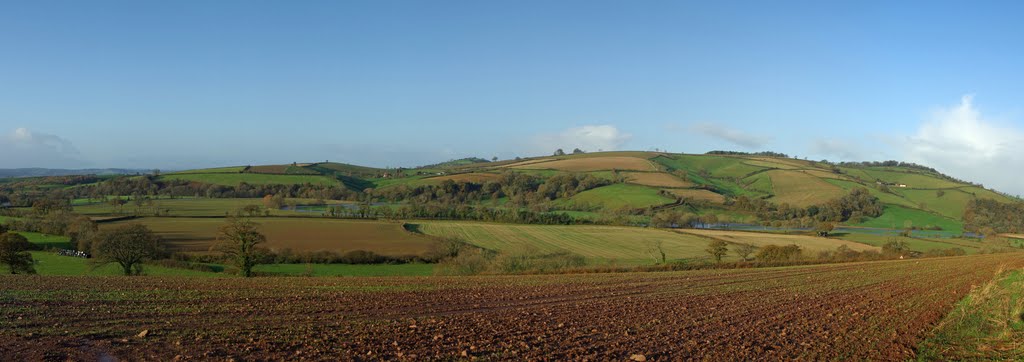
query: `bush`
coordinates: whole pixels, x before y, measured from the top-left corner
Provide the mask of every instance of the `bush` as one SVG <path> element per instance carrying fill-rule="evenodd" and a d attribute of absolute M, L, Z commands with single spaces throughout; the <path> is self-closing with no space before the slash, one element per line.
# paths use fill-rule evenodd
<path fill-rule="evenodd" d="M 760 262 L 766 262 L 771 263 L 778 262 L 799 261 L 802 257 L 802 250 L 798 245 L 792 244 L 787 246 L 767 245 L 762 247 L 755 256 L 755 259 Z"/>

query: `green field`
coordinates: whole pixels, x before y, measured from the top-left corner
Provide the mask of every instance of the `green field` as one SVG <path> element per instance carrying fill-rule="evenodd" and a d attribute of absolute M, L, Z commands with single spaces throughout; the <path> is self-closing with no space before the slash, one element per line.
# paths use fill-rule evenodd
<path fill-rule="evenodd" d="M 833 199 L 841 197 L 846 193 L 842 189 L 819 178 L 800 171 L 775 170 L 764 172 L 771 178 L 772 188 L 774 196 L 768 199 L 776 203 L 787 203 L 793 206 L 804 207 L 823 204 Z"/>
<path fill-rule="evenodd" d="M 766 169 L 762 167 L 750 165 L 744 162 L 745 160 L 741 158 L 716 156 L 702 155 L 682 155 L 664 156 L 660 156 L 653 159 L 654 161 L 673 168 L 681 170 L 685 170 L 691 173 L 700 173 L 702 170 L 708 172 L 712 177 L 721 178 L 742 178 L 755 172 Z"/>
<path fill-rule="evenodd" d="M 988 283 L 973 290 L 968 296 L 961 300 L 918 347 L 918 361 L 959 360 L 998 361 L 1024 360 L 1024 351 L 1020 341 L 1024 339 L 1024 270 L 1011 270 L 999 275 Z"/>
<path fill-rule="evenodd" d="M 869 177 L 864 181 L 873 181 L 880 180 L 890 183 L 901 183 L 906 185 L 911 189 L 940 189 L 956 187 L 962 185 L 957 183 L 934 176 L 908 171 L 895 171 L 877 168 L 866 168 L 861 171 Z"/>
<path fill-rule="evenodd" d="M 31 243 L 39 245 L 44 248 L 71 248 L 71 246 L 68 238 L 64 236 L 49 235 L 35 232 L 26 232 L 20 231 L 16 233 L 23 235 Z"/>
<path fill-rule="evenodd" d="M 161 215 L 170 216 L 224 216 L 228 214 L 232 214 L 240 208 L 251 205 L 264 206 L 261 198 L 178 198 L 176 199 L 160 199 L 152 201 L 154 205 L 136 206 L 132 201 L 119 207 L 103 203 L 74 206 L 74 212 L 86 215 L 136 214 L 145 215 L 153 215 L 153 208 L 160 209 Z M 295 211 L 270 209 L 271 215 L 294 215 L 299 214 Z M 300 204 L 313 201 L 311 200 L 297 199 Z"/>
<path fill-rule="evenodd" d="M 943 230 L 958 234 L 963 233 L 963 227 L 962 223 L 952 219 L 917 209 L 913 209 L 892 205 L 886 205 L 883 214 L 878 217 L 856 225 L 866 227 L 892 229 L 902 229 L 907 227 L 928 228 L 932 226 L 938 226 Z"/>
<path fill-rule="evenodd" d="M 160 180 L 180 180 L 227 186 L 237 186 L 242 182 L 253 185 L 282 184 L 303 184 L 328 185 L 341 185 L 341 182 L 334 178 L 325 176 L 315 175 L 287 175 L 244 173 L 218 173 L 200 174 L 185 173 L 181 174 L 171 174 L 160 176 Z"/>
<path fill-rule="evenodd" d="M 892 189 L 914 203 L 917 208 L 922 208 L 958 220 L 962 219 L 966 204 L 971 200 L 975 199 L 974 196 L 957 189 L 942 190 L 945 194 L 942 196 L 937 196 L 937 190 L 931 190 L 895 189 Z"/>
<path fill-rule="evenodd" d="M 613 210 L 625 207 L 634 208 L 641 208 L 662 205 L 672 203 L 674 200 L 659 195 L 657 189 L 645 186 L 626 184 L 615 184 L 584 191 L 562 202 L 581 204 L 600 205 L 607 210 Z"/>
<path fill-rule="evenodd" d="M 910 238 L 899 236 L 876 235 L 870 234 L 850 233 L 852 234 L 841 234 L 837 236 L 842 239 L 880 247 L 890 241 L 896 240 L 905 242 L 910 250 L 924 253 L 933 250 L 943 250 L 955 248 L 961 248 L 968 254 L 976 254 L 980 249 L 982 243 L 968 239 L 936 239 Z"/>
<path fill-rule="evenodd" d="M 244 171 L 248 166 L 232 166 L 230 167 L 222 167 L 202 169 L 198 169 L 182 171 L 168 173 L 164 175 L 199 174 L 222 173 L 240 173 Z"/>
<path fill-rule="evenodd" d="M 36 263 L 34 267 L 38 275 L 49 275 L 72 276 L 84 275 L 99 276 L 110 276 L 123 275 L 119 265 L 113 263 L 104 265 L 94 269 L 89 259 L 66 256 L 60 256 L 50 252 L 31 252 Z M 143 271 L 145 275 L 162 276 L 220 276 L 224 274 L 203 272 L 185 269 L 169 268 L 152 265 L 143 265 Z"/>
<path fill-rule="evenodd" d="M 878 197 L 883 204 L 897 205 L 914 208 L 919 206 L 913 202 L 895 194 L 883 192 L 877 188 L 875 184 L 864 185 L 851 181 L 835 179 L 824 179 L 824 181 L 839 187 L 848 192 L 855 188 L 863 188 L 868 190 L 872 196 Z"/>
<path fill-rule="evenodd" d="M 253 270 L 259 273 L 288 276 L 325 276 L 334 277 L 343 276 L 347 277 L 366 276 L 428 276 L 434 274 L 434 264 L 428 264 L 268 264 L 256 266 Z"/>

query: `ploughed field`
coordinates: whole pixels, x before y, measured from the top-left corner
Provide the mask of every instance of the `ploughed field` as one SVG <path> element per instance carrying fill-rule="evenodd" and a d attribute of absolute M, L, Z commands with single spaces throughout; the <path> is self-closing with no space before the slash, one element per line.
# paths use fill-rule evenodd
<path fill-rule="evenodd" d="M 475 277 L 194 279 L 166 277 L 0 277 L 0 354 L 14 359 L 97 359 L 107 356 L 132 359 L 170 360 L 176 357 L 199 359 L 385 359 L 414 360 L 480 357 L 487 359 L 627 359 L 640 353 L 648 360 L 708 359 L 713 360 L 813 360 L 832 359 L 905 360 L 914 357 L 914 348 L 959 299 L 994 277 L 999 268 L 1024 268 L 1024 257 L 1004 254 L 964 257 L 761 269 L 647 273 Z"/>

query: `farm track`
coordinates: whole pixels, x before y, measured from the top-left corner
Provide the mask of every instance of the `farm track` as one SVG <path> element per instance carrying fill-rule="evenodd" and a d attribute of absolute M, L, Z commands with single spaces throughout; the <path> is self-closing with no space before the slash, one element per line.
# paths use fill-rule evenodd
<path fill-rule="evenodd" d="M 812 360 L 833 359 L 906 360 L 914 356 L 914 346 L 970 288 L 991 279 L 1000 267 L 1023 268 L 1024 258 L 1009 254 L 948 258 L 763 269 L 649 273 L 473 277 L 383 278 L 288 278 L 232 279 L 56 277 L 0 277 L 0 355 L 21 359 L 97 359 L 106 355 L 131 359 L 168 360 L 178 357 L 189 359 L 397 359 L 401 360 L 456 359 L 473 356 L 489 359 L 608 360 L 643 354 L 650 360 Z M 150 330 L 146 337 L 136 337 L 141 330 Z"/>

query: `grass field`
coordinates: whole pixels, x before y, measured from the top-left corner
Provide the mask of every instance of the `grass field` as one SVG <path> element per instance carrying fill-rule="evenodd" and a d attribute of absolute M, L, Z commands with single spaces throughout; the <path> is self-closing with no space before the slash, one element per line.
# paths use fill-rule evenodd
<path fill-rule="evenodd" d="M 164 174 L 167 175 L 197 174 L 224 173 L 240 173 L 244 171 L 248 166 L 233 166 L 231 167 L 223 167 L 202 169 L 198 169 L 181 171 Z"/>
<path fill-rule="evenodd" d="M 746 187 L 748 190 L 752 190 L 760 192 L 767 194 L 771 194 L 773 191 L 773 186 L 770 175 L 764 172 L 752 175 L 742 180 L 747 183 Z"/>
<path fill-rule="evenodd" d="M 418 223 L 421 232 L 433 236 L 457 238 L 477 246 L 498 251 L 514 253 L 532 249 L 544 253 L 568 251 L 584 256 L 594 263 L 607 263 L 613 261 L 626 264 L 639 264 L 653 262 L 648 251 L 649 244 L 659 240 L 664 242 L 664 248 L 669 259 L 702 258 L 707 255 L 703 250 L 707 244 L 707 240 L 698 236 L 678 234 L 663 230 L 647 228 L 600 226 L 523 225 L 509 224 L 496 224 L 472 222 L 445 222 L 423 221 Z"/>
<path fill-rule="evenodd" d="M 702 171 L 708 172 L 711 176 L 719 178 L 741 178 L 765 168 L 746 164 L 742 158 L 701 155 L 673 155 L 671 156 L 660 156 L 653 159 L 654 161 L 673 168 L 673 169 L 684 170 L 692 174 Z"/>
<path fill-rule="evenodd" d="M 708 201 L 714 203 L 721 203 L 725 201 L 725 196 L 703 189 L 667 189 L 667 191 L 678 197 L 687 198 L 702 201 Z"/>
<path fill-rule="evenodd" d="M 744 163 L 748 165 L 753 166 L 764 168 L 776 169 L 789 170 L 800 169 L 801 167 L 796 166 L 786 163 L 753 159 L 749 160 L 745 160 Z"/>
<path fill-rule="evenodd" d="M 770 200 L 776 203 L 787 203 L 793 206 L 804 207 L 823 203 L 836 198 L 842 197 L 845 193 L 842 189 L 814 176 L 798 171 L 773 170 L 766 172 L 771 179 L 774 196 Z"/>
<path fill-rule="evenodd" d="M 821 251 L 833 251 L 841 245 L 845 245 L 854 251 L 879 250 L 877 247 L 865 244 L 832 238 L 827 238 L 799 235 L 790 235 L 784 234 L 721 230 L 686 229 L 675 231 L 681 234 L 688 235 L 694 235 L 722 240 L 732 243 L 745 243 L 760 247 L 768 245 L 776 245 L 781 246 L 793 244 L 800 246 L 807 256 L 814 256 Z"/>
<path fill-rule="evenodd" d="M 1024 338 L 1024 271 L 1018 269 L 1005 272 L 979 288 L 975 289 L 955 306 L 952 312 L 948 314 L 919 346 L 918 361 L 952 360 L 1019 361 L 1024 360 L 1024 347 L 1021 343 Z"/>
<path fill-rule="evenodd" d="M 18 231 L 17 233 L 22 235 L 32 243 L 47 249 L 50 248 L 71 248 L 70 242 L 68 237 L 55 235 L 51 235 L 34 232 L 30 232 Z"/>
<path fill-rule="evenodd" d="M 895 194 L 883 192 L 877 188 L 876 188 L 874 184 L 868 185 L 863 185 L 852 181 L 835 179 L 824 179 L 824 181 L 839 187 L 848 192 L 855 188 L 863 188 L 868 190 L 872 196 L 878 197 L 881 202 L 885 204 L 898 205 L 917 209 L 918 205 L 912 201 Z"/>
<path fill-rule="evenodd" d="M 136 207 L 131 201 L 119 208 L 105 203 L 74 206 L 74 212 L 89 215 L 134 214 L 137 210 L 139 214 L 151 214 L 154 207 L 160 209 L 162 215 L 177 216 L 224 216 L 228 214 L 232 214 L 240 208 L 250 205 L 264 206 L 261 198 L 180 198 L 176 199 L 163 199 L 155 200 L 153 206 Z M 295 211 L 281 210 L 270 210 L 271 215 L 295 215 Z M 311 200 L 298 199 L 300 203 L 313 201 Z"/>
<path fill-rule="evenodd" d="M 96 276 L 114 276 L 123 275 L 119 265 L 113 263 L 94 268 L 89 263 L 90 259 L 65 256 L 60 256 L 50 252 L 31 252 L 36 263 L 34 267 L 38 275 L 71 276 L 79 276 L 83 275 Z M 219 273 L 211 273 L 185 269 L 169 268 L 153 265 L 143 265 L 143 271 L 145 275 L 158 276 L 188 276 L 192 277 L 199 276 L 224 276 Z"/>
<path fill-rule="evenodd" d="M 434 244 L 433 240 L 405 231 L 399 223 L 368 221 L 304 218 L 279 218 L 269 217 L 252 219 L 261 225 L 261 230 L 267 237 L 267 242 L 264 246 L 273 250 L 291 249 L 295 251 L 311 251 L 326 250 L 344 252 L 355 250 L 365 250 L 391 256 L 422 255 Z M 168 246 L 173 250 L 187 252 L 205 252 L 214 244 L 219 227 L 226 221 L 218 218 L 143 218 L 129 221 L 104 224 L 100 226 L 106 228 L 127 223 L 139 223 L 147 226 L 166 239 Z"/>
<path fill-rule="evenodd" d="M 625 173 L 626 181 L 630 183 L 655 187 L 681 188 L 692 187 L 693 184 L 685 181 L 673 175 L 665 173 L 643 172 L 632 172 L 628 173 Z"/>
<path fill-rule="evenodd" d="M 438 184 L 446 180 L 451 180 L 457 182 L 466 182 L 482 184 L 489 181 L 493 181 L 500 177 L 500 175 L 492 173 L 466 173 L 462 174 L 446 175 L 426 178 L 421 180 L 424 183 Z"/>
<path fill-rule="evenodd" d="M 277 276 L 304 276 L 331 277 L 394 276 L 428 276 L 434 274 L 434 264 L 428 264 L 302 264 L 268 264 L 255 266 L 254 271 Z"/>
<path fill-rule="evenodd" d="M 944 196 L 937 196 L 937 190 L 893 189 L 898 193 L 915 204 L 919 208 L 923 208 L 948 217 L 959 220 L 962 218 L 965 207 L 967 203 L 975 198 L 974 196 L 965 192 L 955 189 L 943 190 Z"/>
<path fill-rule="evenodd" d="M 654 165 L 646 159 L 633 157 L 612 156 L 610 157 L 593 157 L 573 158 L 543 162 L 510 165 L 512 168 L 535 169 L 549 169 L 562 171 L 579 172 L 583 172 L 607 170 L 614 170 L 656 171 Z"/>
<path fill-rule="evenodd" d="M 618 209 L 623 207 L 636 208 L 641 208 L 662 205 L 672 203 L 674 200 L 666 198 L 658 194 L 658 190 L 645 186 L 626 184 L 613 184 L 581 192 L 566 200 L 560 200 L 560 202 L 578 203 L 587 203 L 591 205 L 601 205 L 604 209 L 611 210 Z"/>
<path fill-rule="evenodd" d="M 331 177 L 316 175 L 287 175 L 244 173 L 216 173 L 202 174 L 185 173 L 183 174 L 169 174 L 160 176 L 160 180 L 180 180 L 227 186 L 236 186 L 243 182 L 252 185 L 281 184 L 303 184 L 328 185 L 341 185 L 340 181 Z"/>
<path fill-rule="evenodd" d="M 980 242 L 971 241 L 967 239 L 938 239 L 910 238 L 899 236 L 894 236 L 854 233 L 837 235 L 837 237 L 843 239 L 869 245 L 880 246 L 891 241 L 902 241 L 906 243 L 910 250 L 920 252 L 926 252 L 934 250 L 943 250 L 955 248 L 960 248 L 969 254 L 976 254 L 979 250 L 981 246 Z"/>
<path fill-rule="evenodd" d="M 866 168 L 861 170 L 868 176 L 867 181 L 881 180 L 890 183 L 901 183 L 912 189 L 941 189 L 962 186 L 961 184 L 933 176 L 918 173 L 894 171 L 876 168 Z"/>
<path fill-rule="evenodd" d="M 960 234 L 963 232 L 963 225 L 958 221 L 928 212 L 917 209 L 908 208 L 892 205 L 886 205 L 883 214 L 878 217 L 856 225 L 859 226 L 877 228 L 900 229 L 908 227 L 928 228 L 932 226 L 939 226 L 942 230 Z"/>

